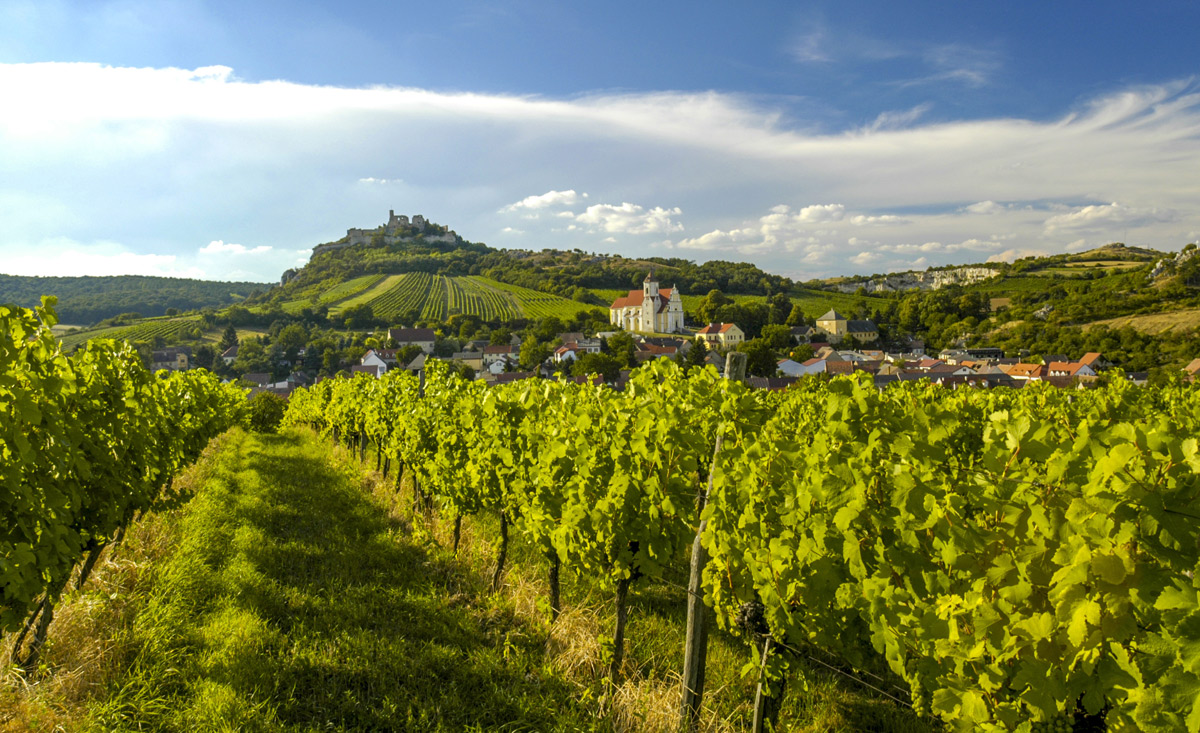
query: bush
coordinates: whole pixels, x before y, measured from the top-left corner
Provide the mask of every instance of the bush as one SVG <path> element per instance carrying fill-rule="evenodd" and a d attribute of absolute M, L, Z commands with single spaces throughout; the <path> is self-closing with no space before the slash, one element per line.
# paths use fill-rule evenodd
<path fill-rule="evenodd" d="M 267 392 L 260 392 L 249 400 L 251 428 L 255 431 L 263 433 L 275 433 L 278 429 L 286 407 L 286 400 L 280 396 Z"/>

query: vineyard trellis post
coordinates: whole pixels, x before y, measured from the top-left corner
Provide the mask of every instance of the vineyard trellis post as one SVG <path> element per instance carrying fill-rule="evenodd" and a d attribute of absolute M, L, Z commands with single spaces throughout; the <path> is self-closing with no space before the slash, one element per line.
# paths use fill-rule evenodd
<path fill-rule="evenodd" d="M 701 542 L 706 523 L 701 519 L 698 523 L 692 550 L 687 600 L 687 620 L 682 681 L 681 729 L 690 732 L 698 729 L 704 689 L 708 633 L 708 610 L 703 600 L 702 577 L 707 560 L 707 552 Z M 697 502 L 697 516 L 702 515 L 713 484 L 713 473 L 722 447 L 724 424 L 718 426 L 715 442 L 713 460 L 708 476 L 707 486 L 701 488 Z M 731 351 L 727 356 L 724 376 L 727 380 L 740 381 L 745 377 L 747 354 Z"/>

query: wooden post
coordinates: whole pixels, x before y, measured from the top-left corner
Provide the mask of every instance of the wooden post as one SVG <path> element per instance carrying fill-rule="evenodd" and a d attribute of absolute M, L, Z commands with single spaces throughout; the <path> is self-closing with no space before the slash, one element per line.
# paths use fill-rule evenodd
<path fill-rule="evenodd" d="M 549 574 L 549 584 L 551 619 L 552 623 L 556 621 L 560 613 L 560 559 L 556 549 L 552 548 L 547 554 L 551 564 Z"/>
<path fill-rule="evenodd" d="M 687 600 L 687 620 L 682 681 L 681 729 L 689 733 L 698 730 L 704 690 L 708 633 L 708 610 L 703 601 L 702 577 L 707 561 L 707 552 L 702 543 L 706 522 L 701 519 L 693 542 Z M 713 486 L 713 475 L 722 446 L 724 425 L 718 427 L 713 458 L 708 477 L 707 487 L 700 492 L 697 503 L 698 516 L 703 513 L 709 493 Z M 740 381 L 744 379 L 747 361 L 747 354 L 731 351 L 727 356 L 724 377 L 729 380 Z"/>
<path fill-rule="evenodd" d="M 610 681 L 614 692 L 621 683 L 621 670 L 624 652 L 624 636 L 628 613 L 627 598 L 630 581 L 629 576 L 618 580 L 616 592 L 616 609 L 617 613 L 613 641 L 613 653 L 610 668 Z"/>
<path fill-rule="evenodd" d="M 772 639 L 768 634 L 764 640 L 751 732 L 756 733 L 765 733 L 775 731 L 783 694 L 783 682 L 781 681 L 777 689 L 772 692 L 769 685 L 769 681 L 766 677 L 766 666 L 773 644 Z"/>

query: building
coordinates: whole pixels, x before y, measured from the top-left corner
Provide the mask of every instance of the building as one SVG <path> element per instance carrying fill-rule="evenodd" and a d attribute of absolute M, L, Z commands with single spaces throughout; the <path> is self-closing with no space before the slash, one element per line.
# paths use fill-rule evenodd
<path fill-rule="evenodd" d="M 409 345 L 416 345 L 426 354 L 432 354 L 436 340 L 436 334 L 433 329 L 425 328 L 415 328 L 409 329 L 397 328 L 388 330 L 388 338 L 395 343 L 397 349 L 402 349 Z"/>
<path fill-rule="evenodd" d="M 837 343 L 848 337 L 852 337 L 861 342 L 872 342 L 878 339 L 878 330 L 876 324 L 869 320 L 848 319 L 834 310 L 831 310 L 817 320 L 816 331 L 827 336 L 831 343 Z"/>
<path fill-rule="evenodd" d="M 705 340 L 709 346 L 716 346 L 722 348 L 734 348 L 745 340 L 744 333 L 736 324 L 726 323 L 712 323 L 698 330 L 697 335 Z"/>
<path fill-rule="evenodd" d="M 610 323 L 626 330 L 647 333 L 683 333 L 684 323 L 682 303 L 677 287 L 660 289 L 651 271 L 645 279 L 641 290 L 632 290 L 625 296 L 616 300 L 610 307 Z"/>
<path fill-rule="evenodd" d="M 189 360 L 191 356 L 191 347 L 177 347 L 154 351 L 152 355 L 152 371 L 163 369 L 174 371 L 181 371 L 189 369 Z"/>

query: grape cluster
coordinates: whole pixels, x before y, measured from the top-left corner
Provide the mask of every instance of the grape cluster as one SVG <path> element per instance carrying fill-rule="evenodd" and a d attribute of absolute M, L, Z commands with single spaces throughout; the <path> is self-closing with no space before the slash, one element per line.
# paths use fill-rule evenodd
<path fill-rule="evenodd" d="M 756 639 L 767 634 L 769 630 L 764 615 L 765 608 L 759 600 L 742 603 L 737 612 L 735 622 L 738 628 L 741 628 L 748 637 Z"/>

